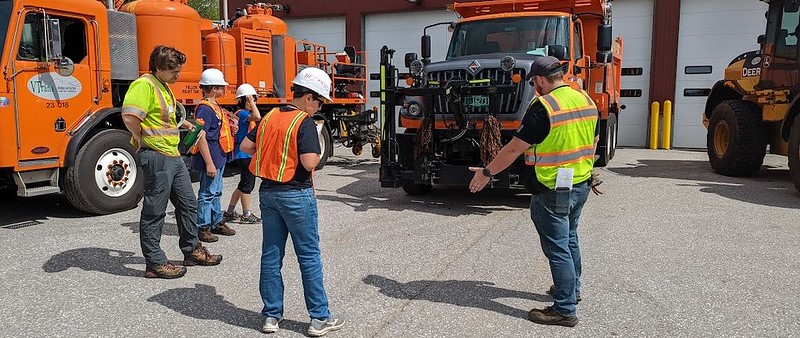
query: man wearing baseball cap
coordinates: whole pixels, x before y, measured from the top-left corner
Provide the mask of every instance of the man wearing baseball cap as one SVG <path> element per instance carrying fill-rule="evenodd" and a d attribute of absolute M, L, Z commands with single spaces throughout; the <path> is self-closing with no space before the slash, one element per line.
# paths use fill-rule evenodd
<path fill-rule="evenodd" d="M 539 235 L 542 249 L 549 261 L 553 282 L 549 292 L 553 296 L 554 304 L 544 309 L 534 309 L 529 312 L 529 319 L 537 323 L 549 325 L 575 326 L 578 322 L 576 307 L 580 294 L 581 259 L 577 231 L 581 211 L 588 197 L 597 142 L 599 137 L 597 126 L 599 114 L 594 102 L 587 93 L 572 88 L 563 81 L 565 72 L 559 60 L 549 56 L 534 60 L 527 79 L 540 96 L 533 99 L 523 119 L 522 124 L 510 142 L 501 149 L 493 161 L 483 168 L 469 168 L 475 173 L 469 188 L 474 193 L 483 189 L 493 175 L 504 170 L 520 156 L 524 154 L 525 164 L 534 171 L 526 185 L 532 193 L 530 209 L 531 217 Z"/>

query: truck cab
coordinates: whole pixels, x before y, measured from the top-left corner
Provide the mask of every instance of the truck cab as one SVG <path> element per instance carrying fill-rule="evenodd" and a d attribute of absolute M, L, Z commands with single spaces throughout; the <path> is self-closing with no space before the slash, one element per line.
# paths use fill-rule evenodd
<path fill-rule="evenodd" d="M 565 80 L 571 87 L 585 90 L 596 103 L 601 114 L 601 141 L 598 147 L 598 165 L 605 165 L 614 155 L 617 115 L 623 107 L 619 103 L 619 90 L 622 41 L 611 37 L 611 5 L 605 1 L 572 1 L 533 0 L 529 1 L 490 1 L 455 3 L 449 7 L 462 17 L 461 21 L 447 24 L 452 36 L 445 59 L 440 61 L 430 61 L 430 37 L 425 33 L 422 38 L 422 59 L 412 52 L 403 57 L 409 72 L 403 76 L 407 87 L 386 87 L 383 91 L 387 121 L 392 120 L 395 105 L 398 112 L 396 121 L 385 124 L 386 144 L 398 143 L 397 152 L 388 154 L 383 162 L 382 183 L 387 187 L 402 186 L 410 194 L 425 193 L 435 184 L 452 185 L 468 185 L 471 174 L 467 167 L 488 165 L 487 155 L 500 149 L 489 149 L 482 134 L 496 122 L 501 146 L 509 141 L 520 125 L 530 103 L 536 96 L 535 90 L 525 80 L 533 62 L 540 57 L 553 56 L 561 60 L 566 71 Z M 497 175 L 493 188 L 523 187 L 531 171 L 520 160 L 504 172 Z M 397 83 L 390 70 L 385 70 L 386 84 Z M 391 55 L 386 55 L 385 66 L 394 68 Z"/>

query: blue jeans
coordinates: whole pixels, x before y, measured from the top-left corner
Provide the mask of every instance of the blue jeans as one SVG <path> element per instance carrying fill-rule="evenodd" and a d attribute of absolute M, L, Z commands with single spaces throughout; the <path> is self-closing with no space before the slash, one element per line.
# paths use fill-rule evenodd
<path fill-rule="evenodd" d="M 577 297 L 580 293 L 581 259 L 577 230 L 582 209 L 588 197 L 590 186 L 585 182 L 574 186 L 572 190 L 563 192 L 553 191 L 543 194 L 532 196 L 530 208 L 531 212 L 531 217 L 539 235 L 543 254 L 548 258 L 555 290 L 553 295 L 554 301 L 554 309 L 561 315 L 572 317 L 576 316 L 576 309 Z"/>
<path fill-rule="evenodd" d="M 221 209 L 221 204 L 220 200 L 223 192 L 223 176 L 224 168 L 219 168 L 215 177 L 210 177 L 204 172 L 198 173 L 200 186 L 198 194 L 197 205 L 197 228 L 212 228 L 221 223 L 223 217 Z"/>
<path fill-rule="evenodd" d="M 287 238 L 290 234 L 301 272 L 306 307 L 312 319 L 324 319 L 330 316 L 328 301 L 324 287 L 322 265 L 319 243 L 317 202 L 312 188 L 298 190 L 260 189 L 260 207 L 262 215 L 263 235 L 260 280 L 260 292 L 264 306 L 262 313 L 265 317 L 283 318 L 283 296 L 284 286 L 281 272 Z"/>

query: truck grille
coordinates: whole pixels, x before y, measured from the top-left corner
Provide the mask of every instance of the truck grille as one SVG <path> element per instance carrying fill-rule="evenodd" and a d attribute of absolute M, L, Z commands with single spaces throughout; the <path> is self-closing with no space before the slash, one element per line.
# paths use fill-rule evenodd
<path fill-rule="evenodd" d="M 525 75 L 525 69 L 515 69 L 510 72 L 506 72 L 498 68 L 486 68 L 473 76 L 465 70 L 456 70 L 434 71 L 427 74 L 429 81 L 438 81 L 442 87 L 451 79 L 458 78 L 463 79 L 467 81 L 488 79 L 492 81 L 488 83 L 483 83 L 467 84 L 471 87 L 489 87 L 503 85 L 513 85 L 512 78 L 513 74 L 519 74 L 523 80 Z M 519 110 L 523 95 L 525 80 L 516 83 L 514 92 L 507 94 L 498 94 L 498 114 L 514 114 Z M 438 95 L 433 98 L 433 111 L 437 114 L 448 113 L 446 105 L 446 101 L 444 95 Z M 463 106 L 464 113 L 477 114 L 485 114 L 489 113 L 489 107 L 475 107 Z"/>

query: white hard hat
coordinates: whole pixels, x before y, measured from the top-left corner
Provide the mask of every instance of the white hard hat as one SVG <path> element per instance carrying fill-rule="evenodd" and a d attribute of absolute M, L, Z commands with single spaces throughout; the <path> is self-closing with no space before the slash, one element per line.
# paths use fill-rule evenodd
<path fill-rule="evenodd" d="M 293 81 L 294 84 L 307 88 L 322 97 L 328 102 L 332 101 L 330 97 L 331 85 L 331 78 L 326 72 L 318 68 L 312 67 L 307 67 L 297 74 Z"/>
<path fill-rule="evenodd" d="M 224 74 L 218 69 L 210 68 L 203 71 L 199 84 L 202 86 L 225 86 L 230 85 L 225 81 Z"/>
<path fill-rule="evenodd" d="M 245 96 L 256 96 L 258 95 L 255 89 L 252 85 L 246 83 L 241 85 L 237 88 L 236 97 L 237 98 L 239 98 Z"/>

